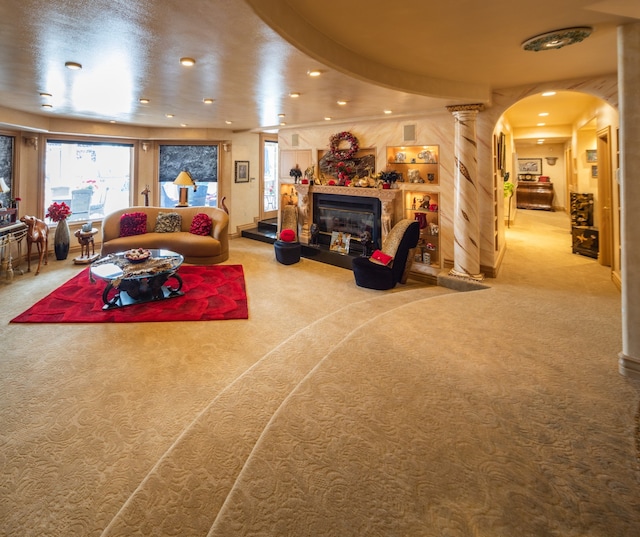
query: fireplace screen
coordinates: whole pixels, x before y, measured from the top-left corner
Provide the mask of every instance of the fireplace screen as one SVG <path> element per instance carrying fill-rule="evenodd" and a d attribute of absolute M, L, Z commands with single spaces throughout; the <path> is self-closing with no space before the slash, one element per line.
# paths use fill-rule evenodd
<path fill-rule="evenodd" d="M 329 245 L 332 233 L 337 232 L 351 234 L 350 253 L 359 253 L 362 249 L 359 241 L 362 235 L 366 230 L 370 233 L 374 243 L 378 248 L 380 235 L 381 221 L 380 201 L 376 198 L 367 198 L 355 196 L 347 196 L 327 194 L 316 194 L 314 198 L 314 204 L 313 221 L 318 225 L 320 233 L 319 240 L 320 244 Z"/>

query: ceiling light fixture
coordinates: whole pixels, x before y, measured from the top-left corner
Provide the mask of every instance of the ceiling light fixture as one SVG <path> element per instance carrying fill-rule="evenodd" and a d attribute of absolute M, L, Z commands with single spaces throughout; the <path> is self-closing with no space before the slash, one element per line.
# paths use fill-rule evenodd
<path fill-rule="evenodd" d="M 556 95 L 556 92 L 554 91 L 545 91 L 547 92 L 543 92 L 542 95 L 543 97 L 547 97 Z"/>
<path fill-rule="evenodd" d="M 542 122 L 541 122 L 536 124 L 538 125 L 536 126 L 541 127 L 546 125 L 546 123 Z"/>
<path fill-rule="evenodd" d="M 166 115 L 165 113 L 165 117 L 168 118 L 173 118 L 174 116 L 174 114 L 167 113 Z"/>
<path fill-rule="evenodd" d="M 282 113 L 278 114 L 279 119 L 280 118 L 283 118 L 287 116 L 285 115 L 287 114 Z"/>
<path fill-rule="evenodd" d="M 39 95 L 44 98 L 51 98 L 52 96 L 52 94 L 44 92 L 40 92 Z"/>
<path fill-rule="evenodd" d="M 384 110 L 384 114 L 388 114 L 386 115 L 392 114 L 392 110 Z"/>
<path fill-rule="evenodd" d="M 140 98 L 139 101 L 142 104 L 147 104 L 151 101 L 147 98 Z"/>
<path fill-rule="evenodd" d="M 333 118 L 326 116 L 328 117 L 324 117 L 324 120 L 327 121 L 331 121 L 332 119 Z"/>
<path fill-rule="evenodd" d="M 204 98 L 203 100 L 204 104 L 213 104 L 214 100 L 215 99 L 209 98 Z"/>
<path fill-rule="evenodd" d="M 231 125 L 232 123 L 232 121 L 227 120 L 224 122 L 228 125 Z"/>
<path fill-rule="evenodd" d="M 541 117 L 545 117 L 549 115 L 549 113 L 547 112 L 544 112 L 537 114 Z"/>
<path fill-rule="evenodd" d="M 195 59 L 187 57 L 182 57 L 184 58 L 180 58 L 180 63 L 184 66 L 190 67 L 195 65 L 196 61 Z"/>
<path fill-rule="evenodd" d="M 319 77 L 322 73 L 322 71 L 318 70 L 309 70 L 308 72 L 307 70 L 307 75 L 311 77 Z"/>
<path fill-rule="evenodd" d="M 338 100 L 337 103 L 338 105 L 343 106 L 347 104 L 347 101 L 343 100 Z"/>
<path fill-rule="evenodd" d="M 80 70 L 82 69 L 82 65 L 80 63 L 68 61 L 68 62 L 65 63 L 65 67 L 66 67 L 71 70 Z"/>
<path fill-rule="evenodd" d="M 538 51 L 557 49 L 580 42 L 589 37 L 593 30 L 591 27 L 572 27 L 544 33 L 530 38 L 524 41 L 521 45 L 524 50 L 537 52 Z"/>
<path fill-rule="evenodd" d="M 54 107 L 50 104 L 41 104 L 42 108 L 48 109 L 52 109 Z"/>
<path fill-rule="evenodd" d="M 300 97 L 300 93 L 296 92 L 293 92 L 288 95 L 292 98 L 296 98 Z"/>

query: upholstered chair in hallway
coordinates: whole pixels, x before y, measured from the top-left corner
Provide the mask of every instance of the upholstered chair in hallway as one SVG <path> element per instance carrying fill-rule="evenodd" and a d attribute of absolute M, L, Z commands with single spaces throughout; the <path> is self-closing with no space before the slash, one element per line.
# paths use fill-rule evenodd
<path fill-rule="evenodd" d="M 408 275 L 408 271 L 413 261 L 412 253 L 418 243 L 420 231 L 418 221 L 406 219 L 400 221 L 390 230 L 383 243 L 381 250 L 374 252 L 370 258 L 363 257 L 353 258 L 352 267 L 357 286 L 379 290 L 386 290 L 395 287 L 397 283 L 405 283 Z"/>

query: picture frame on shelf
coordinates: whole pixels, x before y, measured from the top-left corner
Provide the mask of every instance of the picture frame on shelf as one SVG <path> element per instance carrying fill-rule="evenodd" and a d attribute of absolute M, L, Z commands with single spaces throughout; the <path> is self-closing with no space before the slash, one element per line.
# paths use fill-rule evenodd
<path fill-rule="evenodd" d="M 249 182 L 249 161 L 235 161 L 235 183 L 244 183 Z"/>
<path fill-rule="evenodd" d="M 518 158 L 518 173 L 522 174 L 537 175 L 542 175 L 542 158 Z"/>
<path fill-rule="evenodd" d="M 597 150 L 595 149 L 588 149 L 590 150 L 586 150 L 586 159 L 587 163 L 596 163 L 598 159 L 597 158 Z"/>

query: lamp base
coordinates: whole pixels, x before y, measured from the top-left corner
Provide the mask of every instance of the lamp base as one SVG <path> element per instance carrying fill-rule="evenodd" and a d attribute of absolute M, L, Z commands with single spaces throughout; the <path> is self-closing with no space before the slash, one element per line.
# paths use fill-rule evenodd
<path fill-rule="evenodd" d="M 179 190 L 179 201 L 176 207 L 187 207 L 189 206 L 188 201 L 188 188 L 180 187 Z"/>

